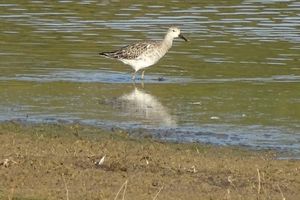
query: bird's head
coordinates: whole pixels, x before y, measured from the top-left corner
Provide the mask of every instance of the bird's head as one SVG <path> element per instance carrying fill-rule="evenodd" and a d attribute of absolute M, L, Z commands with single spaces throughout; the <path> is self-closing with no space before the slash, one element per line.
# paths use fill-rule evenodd
<path fill-rule="evenodd" d="M 176 38 L 178 37 L 186 41 L 188 41 L 188 39 L 183 36 L 180 31 L 180 29 L 174 26 L 173 26 L 169 28 L 167 34 L 169 36 L 172 38 Z"/>

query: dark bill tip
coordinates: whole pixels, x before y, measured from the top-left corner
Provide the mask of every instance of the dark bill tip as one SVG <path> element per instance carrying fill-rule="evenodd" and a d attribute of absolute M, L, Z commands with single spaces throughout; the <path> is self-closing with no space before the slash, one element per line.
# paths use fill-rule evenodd
<path fill-rule="evenodd" d="M 188 41 L 190 41 L 181 34 L 179 34 L 179 38 L 180 38 L 186 41 L 187 42 Z"/>

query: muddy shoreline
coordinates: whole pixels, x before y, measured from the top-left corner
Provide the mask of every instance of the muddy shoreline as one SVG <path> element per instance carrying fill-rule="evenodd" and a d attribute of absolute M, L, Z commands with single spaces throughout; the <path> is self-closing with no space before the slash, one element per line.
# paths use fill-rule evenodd
<path fill-rule="evenodd" d="M 300 199 L 300 160 L 277 160 L 275 152 L 257 151 L 250 151 L 238 148 L 218 147 L 200 144 L 179 144 L 162 142 L 148 137 L 133 137 L 125 131 L 117 129 L 109 131 L 93 127 L 76 124 L 25 124 L 17 122 L 6 122 L 0 124 L 0 199 L 114 199 L 118 193 L 117 199 L 122 199 L 124 194 L 126 199 L 278 199 Z"/>

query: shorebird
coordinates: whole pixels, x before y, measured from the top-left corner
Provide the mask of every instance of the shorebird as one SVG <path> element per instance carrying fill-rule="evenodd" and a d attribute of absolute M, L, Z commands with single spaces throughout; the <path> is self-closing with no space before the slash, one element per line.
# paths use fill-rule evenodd
<path fill-rule="evenodd" d="M 159 41 L 143 41 L 131 44 L 121 48 L 115 51 L 107 52 L 103 52 L 99 53 L 99 54 L 108 58 L 116 59 L 123 62 L 123 63 L 131 66 L 134 70 L 132 76 L 132 80 L 135 80 L 136 73 L 141 69 L 143 70 L 142 72 L 141 79 L 144 79 L 145 68 L 149 67 L 153 65 L 159 61 L 168 51 L 172 47 L 173 39 L 178 37 L 186 41 L 189 41 L 181 33 L 179 28 L 172 26 L 168 30 L 163 40 Z"/>

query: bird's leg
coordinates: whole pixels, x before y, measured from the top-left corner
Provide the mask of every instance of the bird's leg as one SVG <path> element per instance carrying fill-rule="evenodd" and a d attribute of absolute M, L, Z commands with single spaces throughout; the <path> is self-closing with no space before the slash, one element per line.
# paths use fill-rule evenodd
<path fill-rule="evenodd" d="M 144 77 L 145 69 L 144 71 L 143 69 L 141 78 L 143 81 Z"/>
<path fill-rule="evenodd" d="M 134 71 L 132 74 L 132 80 L 135 80 L 136 72 L 138 71 Z"/>

